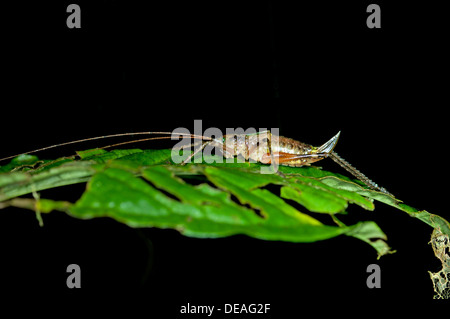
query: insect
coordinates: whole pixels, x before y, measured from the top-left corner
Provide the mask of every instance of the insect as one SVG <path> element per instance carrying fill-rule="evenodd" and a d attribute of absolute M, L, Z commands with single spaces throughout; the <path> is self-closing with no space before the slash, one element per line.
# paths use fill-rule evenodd
<path fill-rule="evenodd" d="M 214 147 L 220 150 L 225 158 L 229 158 L 237 156 L 241 156 L 247 161 L 251 160 L 265 164 L 275 164 L 279 165 L 297 167 L 305 166 L 323 159 L 329 157 L 355 177 L 364 183 L 368 188 L 393 196 L 384 188 L 379 186 L 345 160 L 337 154 L 334 150 L 340 135 L 340 131 L 324 144 L 318 147 L 303 143 L 290 138 L 274 135 L 269 131 L 265 131 L 254 134 L 229 134 L 225 135 L 221 138 L 217 138 L 187 133 L 165 132 L 139 132 L 114 134 L 88 138 L 61 143 L 10 156 L 0 159 L 2 161 L 13 158 L 17 156 L 33 153 L 67 145 L 95 140 L 118 137 L 144 135 L 164 135 L 162 136 L 146 138 L 118 143 L 102 147 L 100 149 L 108 148 L 132 143 L 163 139 L 186 138 L 199 139 L 199 142 L 181 146 L 179 149 L 189 148 L 193 146 L 194 150 L 180 165 L 184 165 L 190 161 L 194 156 L 208 146 Z"/>

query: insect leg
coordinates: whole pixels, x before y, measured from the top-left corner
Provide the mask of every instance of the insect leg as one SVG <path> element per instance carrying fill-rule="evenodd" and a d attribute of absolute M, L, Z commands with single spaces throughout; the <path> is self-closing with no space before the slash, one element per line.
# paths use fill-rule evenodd
<path fill-rule="evenodd" d="M 277 166 L 279 162 L 275 160 L 274 153 L 273 155 L 272 148 L 272 135 L 269 129 L 267 132 L 267 136 L 268 148 L 271 159 L 271 164 L 274 164 L 274 168 L 276 172 L 277 170 Z"/>
<path fill-rule="evenodd" d="M 275 173 L 284 178 L 286 177 L 282 172 L 278 170 L 278 166 L 280 163 L 279 158 L 275 157 L 277 153 L 272 152 L 272 135 L 270 130 L 268 130 L 267 133 L 267 138 L 268 148 L 270 159 L 270 164 L 273 165 L 273 169 Z M 278 136 L 274 137 L 277 139 L 276 142 L 277 143 L 276 147 L 278 148 Z M 264 157 L 266 155 L 263 155 L 263 159 Z"/>
<path fill-rule="evenodd" d="M 328 154 L 321 153 L 313 154 L 295 154 L 280 152 L 277 152 L 269 154 L 263 156 L 262 162 L 265 163 L 270 164 L 274 160 L 281 164 L 288 164 L 293 161 L 300 160 L 298 159 L 303 159 L 305 160 L 305 164 L 299 163 L 300 165 L 299 166 L 308 164 L 322 159 L 326 157 L 327 157 Z"/>
<path fill-rule="evenodd" d="M 205 141 L 207 142 L 202 142 L 202 145 L 199 147 L 182 162 L 181 165 L 184 165 L 189 162 L 192 157 L 196 155 L 196 154 L 202 150 L 209 144 L 214 141 Z"/>

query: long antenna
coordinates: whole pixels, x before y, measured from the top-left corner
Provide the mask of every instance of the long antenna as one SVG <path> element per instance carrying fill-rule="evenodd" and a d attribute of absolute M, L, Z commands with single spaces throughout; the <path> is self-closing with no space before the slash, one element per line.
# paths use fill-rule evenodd
<path fill-rule="evenodd" d="M 164 138 L 169 138 L 173 135 L 176 136 L 188 136 L 195 139 L 212 140 L 212 138 L 207 137 L 199 135 L 191 134 L 187 133 L 165 132 L 133 132 L 131 133 L 121 133 L 101 136 L 82 139 L 61 143 L 41 148 L 13 155 L 0 159 L 2 161 L 10 159 L 18 156 L 23 155 L 34 153 L 50 149 L 68 145 L 90 141 L 110 138 L 127 136 L 144 135 L 172 135 L 169 137 L 164 137 Z M 135 141 L 131 141 L 115 144 L 114 146 L 147 140 L 156 139 L 162 139 L 163 137 L 158 137 L 160 138 L 155 138 L 143 139 Z"/>
<path fill-rule="evenodd" d="M 362 173 L 341 157 L 334 151 L 333 151 L 329 153 L 329 157 L 338 164 L 345 169 L 355 177 L 361 181 L 371 189 L 385 193 L 385 194 L 393 196 L 392 194 L 388 192 L 385 188 L 379 186 L 365 175 Z"/>

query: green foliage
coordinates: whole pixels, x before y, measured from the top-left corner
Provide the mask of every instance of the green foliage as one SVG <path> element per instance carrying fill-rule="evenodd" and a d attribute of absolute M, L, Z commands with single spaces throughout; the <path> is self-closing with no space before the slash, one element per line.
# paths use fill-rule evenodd
<path fill-rule="evenodd" d="M 77 157 L 60 158 L 53 161 L 41 161 L 35 156 L 26 155 L 15 158 L 7 165 L 0 167 L 0 207 L 15 206 L 32 209 L 40 213 L 47 213 L 53 210 L 64 211 L 75 217 L 85 219 L 100 217 L 109 217 L 133 227 L 152 227 L 176 229 L 187 236 L 212 238 L 243 234 L 260 239 L 296 242 L 311 242 L 332 238 L 343 234 L 357 238 L 371 245 L 380 256 L 392 252 L 386 242 L 386 236 L 375 222 L 363 221 L 348 227 L 338 220 L 337 215 L 346 213 L 347 206 L 353 204 L 369 211 L 374 210 L 374 201 L 379 201 L 399 209 L 441 231 L 445 234 L 450 234 L 449 224 L 445 219 L 424 211 L 419 211 L 386 194 L 370 190 L 349 178 L 313 167 L 295 168 L 279 166 L 280 174 L 261 174 L 260 169 L 262 165 L 254 163 L 217 163 L 205 164 L 213 158 L 205 159 L 203 163 L 181 166 L 171 162 L 171 150 L 142 150 L 136 149 L 107 151 L 97 149 L 79 152 Z M 36 192 L 51 188 L 83 182 L 87 182 L 87 189 L 76 203 L 37 198 Z M 327 225 L 314 218 L 314 214 L 331 215 L 331 225 Z M 33 199 L 18 197 L 30 193 L 35 195 Z"/>

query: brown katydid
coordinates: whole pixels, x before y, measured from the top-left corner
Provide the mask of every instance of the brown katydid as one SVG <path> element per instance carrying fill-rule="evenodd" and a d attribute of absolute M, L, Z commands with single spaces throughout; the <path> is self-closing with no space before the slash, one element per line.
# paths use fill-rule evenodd
<path fill-rule="evenodd" d="M 391 195 L 385 188 L 379 186 L 358 170 L 337 154 L 334 150 L 340 135 L 340 131 L 328 141 L 321 146 L 317 147 L 285 137 L 274 135 L 269 131 L 265 131 L 254 134 L 229 134 L 225 135 L 221 138 L 214 138 L 197 134 L 170 132 L 139 132 L 114 134 L 88 138 L 71 141 L 57 144 L 10 156 L 0 159 L 1 161 L 13 158 L 22 155 L 33 153 L 67 145 L 95 140 L 127 136 L 148 135 L 163 135 L 161 136 L 146 138 L 118 143 L 99 148 L 103 149 L 132 143 L 164 139 L 171 139 L 183 137 L 195 139 L 200 139 L 201 143 L 195 143 L 182 147 L 183 149 L 194 145 L 194 151 L 180 164 L 183 165 L 189 162 L 192 157 L 209 145 L 218 148 L 226 159 L 237 156 L 241 156 L 246 160 L 250 160 L 267 164 L 275 163 L 280 165 L 298 167 L 305 166 L 323 159 L 329 157 L 371 189 Z"/>

